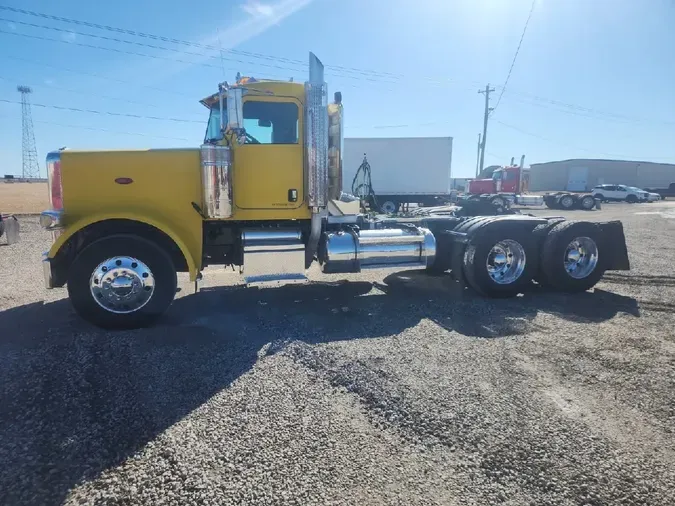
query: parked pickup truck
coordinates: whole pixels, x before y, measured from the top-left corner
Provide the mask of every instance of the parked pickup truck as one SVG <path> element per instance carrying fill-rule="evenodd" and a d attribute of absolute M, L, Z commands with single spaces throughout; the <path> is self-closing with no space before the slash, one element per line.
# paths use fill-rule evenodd
<path fill-rule="evenodd" d="M 668 188 L 646 188 L 645 190 L 651 193 L 656 193 L 660 195 L 662 199 L 666 199 L 668 197 L 675 197 L 675 183 L 670 183 Z"/>

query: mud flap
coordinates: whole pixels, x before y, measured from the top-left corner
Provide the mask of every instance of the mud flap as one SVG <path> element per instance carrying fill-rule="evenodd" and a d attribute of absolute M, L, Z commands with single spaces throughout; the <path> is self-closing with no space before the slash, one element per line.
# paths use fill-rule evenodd
<path fill-rule="evenodd" d="M 625 237 L 623 227 L 621 221 L 611 221 L 607 222 L 601 222 L 597 224 L 601 228 L 607 247 L 607 253 L 608 257 L 606 265 L 606 270 L 630 270 L 630 265 Z"/>
<path fill-rule="evenodd" d="M 3 218 L 4 231 L 6 236 L 7 244 L 10 245 L 20 242 L 20 228 L 19 223 L 16 217 L 12 215 Z"/>

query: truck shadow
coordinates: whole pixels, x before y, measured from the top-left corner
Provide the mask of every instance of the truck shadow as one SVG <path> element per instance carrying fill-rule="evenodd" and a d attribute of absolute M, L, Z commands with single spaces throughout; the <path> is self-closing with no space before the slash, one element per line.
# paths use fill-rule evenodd
<path fill-rule="evenodd" d="M 428 318 L 446 330 L 478 338 L 495 338 L 544 330 L 532 321 L 541 310 L 577 322 L 602 322 L 621 312 L 640 316 L 636 300 L 600 290 L 571 297 L 544 293 L 535 287 L 523 296 L 507 300 L 487 300 L 469 294 L 448 276 L 428 277 L 415 270 L 390 275 L 381 283 L 351 282 L 325 283 L 267 289 L 227 288 L 210 289 L 175 300 L 169 315 L 153 328 L 109 333 L 82 322 L 74 315 L 67 301 L 31 304 L 0 312 L 0 463 L 0 504 L 62 504 L 70 489 L 125 461 L 252 368 L 262 355 L 274 353 L 296 339 L 311 344 L 343 340 L 387 337 L 399 334 Z"/>

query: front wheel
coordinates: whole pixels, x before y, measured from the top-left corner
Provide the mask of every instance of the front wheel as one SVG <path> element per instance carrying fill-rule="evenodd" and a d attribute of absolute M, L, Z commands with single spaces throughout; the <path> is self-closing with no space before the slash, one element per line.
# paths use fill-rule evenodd
<path fill-rule="evenodd" d="M 177 279 L 175 268 L 169 255 L 154 243 L 140 237 L 131 235 L 114 235 L 94 242 L 81 251 L 71 265 L 67 282 L 68 293 L 75 310 L 82 318 L 97 326 L 104 328 L 136 328 L 146 326 L 153 322 L 163 314 L 171 303 L 176 293 Z"/>
<path fill-rule="evenodd" d="M 638 200 L 636 196 L 634 195 L 628 195 L 626 198 L 626 202 L 627 202 L 632 204 L 637 202 Z"/>

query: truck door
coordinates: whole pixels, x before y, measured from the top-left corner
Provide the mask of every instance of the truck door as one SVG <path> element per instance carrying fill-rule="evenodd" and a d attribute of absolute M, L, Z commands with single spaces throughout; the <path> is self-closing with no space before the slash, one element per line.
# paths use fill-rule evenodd
<path fill-rule="evenodd" d="M 302 206 L 304 198 L 302 123 L 302 108 L 300 103 L 292 97 L 266 96 L 253 96 L 245 97 L 243 107 L 243 124 L 246 131 L 246 143 L 236 148 L 234 156 L 234 202 L 236 207 L 242 209 L 294 209 Z"/>
<path fill-rule="evenodd" d="M 498 193 L 502 191 L 502 185 L 503 171 L 499 169 L 493 172 L 493 176 L 492 177 L 494 184 L 494 189 L 495 193 Z"/>

